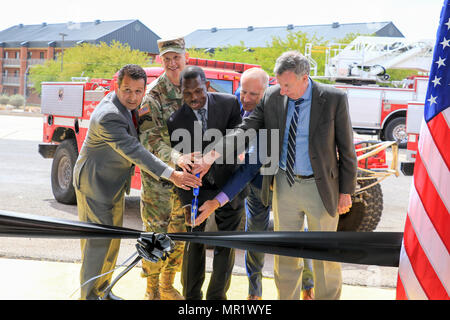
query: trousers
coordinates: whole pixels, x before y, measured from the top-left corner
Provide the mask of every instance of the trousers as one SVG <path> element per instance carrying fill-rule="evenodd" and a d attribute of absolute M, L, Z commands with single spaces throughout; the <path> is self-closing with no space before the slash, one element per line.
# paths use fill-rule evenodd
<path fill-rule="evenodd" d="M 183 289 L 183 294 L 186 300 L 201 300 L 203 296 L 202 288 L 205 278 L 206 248 L 205 244 L 191 243 L 187 243 L 185 247 L 183 260 L 181 277 Z M 235 249 L 215 246 L 214 249 L 213 264 L 211 276 L 206 295 L 206 300 L 227 300 L 226 294 L 231 284 L 231 279 L 235 258 Z M 242 205 L 234 209 L 228 204 L 220 208 L 215 211 L 215 220 L 219 231 L 235 231 L 239 226 L 244 210 L 244 205 L 242 200 Z M 206 220 L 200 225 L 193 228 L 193 232 L 203 232 L 206 226 Z"/>
<path fill-rule="evenodd" d="M 304 218 L 307 217 L 309 231 L 336 231 L 338 223 L 339 215 L 333 217 L 329 215 L 323 204 L 317 188 L 316 183 L 314 178 L 306 179 L 301 179 L 296 176 L 294 185 L 290 187 L 287 181 L 285 171 L 280 169 L 275 177 L 274 188 L 274 231 L 304 231 Z M 301 280 L 304 266 L 303 259 L 283 256 L 274 256 L 274 276 L 279 299 L 288 300 L 300 299 L 301 285 Z M 340 263 L 328 261 L 316 260 L 312 260 L 314 281 L 315 295 L 315 299 L 339 299 L 342 288 L 342 282 L 341 267 Z"/>
<path fill-rule="evenodd" d="M 245 200 L 246 220 L 245 231 L 253 232 L 268 231 L 270 215 L 271 203 L 267 206 L 264 205 L 261 199 L 261 189 L 251 183 L 249 185 L 249 192 Z M 260 252 L 245 251 L 245 265 L 249 283 L 248 294 L 261 297 L 262 295 L 262 271 L 264 264 L 265 254 Z M 314 287 L 314 283 L 312 271 L 312 261 L 309 259 L 304 259 L 304 271 L 302 275 L 302 289 L 310 289 Z"/>
<path fill-rule="evenodd" d="M 174 187 L 171 183 L 163 181 L 158 181 L 145 172 L 141 172 L 142 184 L 140 210 L 144 228 L 146 232 L 167 233 L 171 233 L 186 232 L 184 213 L 182 206 Z M 184 248 L 184 242 L 180 241 L 175 241 L 174 249 L 167 258 L 166 260 L 160 260 L 156 263 L 150 262 L 144 259 L 142 262 L 142 271 L 141 275 L 145 277 L 163 272 L 177 272 L 181 270 Z"/>
<path fill-rule="evenodd" d="M 82 262 L 80 272 L 80 278 L 81 290 L 80 299 L 85 300 L 97 299 L 102 296 L 102 292 L 108 287 L 111 282 L 112 276 L 112 271 L 115 267 L 120 247 L 120 239 L 81 239 L 81 254 Z M 125 203 L 124 191 L 112 204 L 105 204 L 87 197 L 76 189 L 77 204 L 79 220 L 85 222 L 115 226 L 121 227 L 123 223 L 123 215 Z"/>

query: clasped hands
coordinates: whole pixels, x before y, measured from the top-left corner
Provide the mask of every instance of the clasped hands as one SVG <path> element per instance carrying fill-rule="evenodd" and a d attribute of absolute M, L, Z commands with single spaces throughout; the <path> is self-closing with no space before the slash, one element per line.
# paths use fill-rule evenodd
<path fill-rule="evenodd" d="M 214 162 L 220 155 L 213 150 L 204 155 L 199 152 L 194 152 L 180 156 L 177 161 L 177 165 L 186 173 L 191 173 L 194 175 L 199 174 L 200 180 L 208 172 L 211 166 Z M 209 217 L 220 205 L 217 200 L 207 200 L 199 209 L 199 213 L 196 218 L 195 225 L 199 225 Z"/>
<path fill-rule="evenodd" d="M 177 164 L 184 172 L 188 172 L 194 174 L 192 175 L 200 174 L 200 179 L 202 179 L 204 175 L 208 172 L 211 166 L 218 157 L 219 155 L 213 150 L 204 155 L 200 152 L 194 152 L 186 154 L 181 155 L 177 160 Z"/>
<path fill-rule="evenodd" d="M 214 162 L 220 155 L 213 150 L 203 156 L 200 152 L 193 152 L 188 154 L 184 154 L 178 157 L 176 164 L 183 170 L 181 171 L 174 171 L 171 176 L 170 179 L 176 186 L 185 190 L 190 190 L 190 187 L 196 188 L 202 185 L 201 181 L 203 177 L 209 170 L 211 166 Z M 199 174 L 199 177 L 196 177 L 196 174 Z"/>

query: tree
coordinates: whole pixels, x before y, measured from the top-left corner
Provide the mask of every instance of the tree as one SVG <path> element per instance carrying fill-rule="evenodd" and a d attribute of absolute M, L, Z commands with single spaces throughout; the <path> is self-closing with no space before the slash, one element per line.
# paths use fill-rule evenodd
<path fill-rule="evenodd" d="M 64 50 L 63 70 L 61 73 L 61 62 L 60 57 L 56 60 L 47 60 L 44 65 L 36 65 L 31 68 L 30 73 L 30 80 L 34 84 L 34 88 L 39 94 L 41 91 L 41 83 L 48 81 L 71 81 L 71 77 L 77 77 L 104 78 L 111 79 L 116 72 L 125 64 L 136 64 L 145 67 L 149 65 L 149 56 L 144 52 L 137 50 L 132 50 L 128 44 L 123 44 L 117 41 L 114 41 L 109 45 L 103 42 L 97 45 L 86 43 L 70 48 Z"/>
<path fill-rule="evenodd" d="M 285 38 L 277 37 L 273 37 L 271 43 L 268 43 L 266 47 L 252 48 L 247 48 L 243 41 L 237 46 L 229 46 L 216 48 L 212 53 L 205 52 L 194 48 L 188 50 L 190 56 L 200 58 L 205 58 L 226 61 L 240 62 L 260 65 L 268 74 L 273 76 L 273 70 L 276 60 L 283 52 L 291 50 L 296 50 L 306 55 L 306 51 L 307 45 L 311 45 L 312 49 L 308 53 L 312 65 L 317 64 L 317 75 L 324 75 L 325 65 L 325 57 L 327 49 L 331 50 L 339 47 L 338 46 L 315 36 L 310 36 L 306 33 L 301 31 L 295 32 L 290 31 Z M 349 33 L 342 39 L 334 40 L 335 43 L 348 44 L 361 34 Z"/>

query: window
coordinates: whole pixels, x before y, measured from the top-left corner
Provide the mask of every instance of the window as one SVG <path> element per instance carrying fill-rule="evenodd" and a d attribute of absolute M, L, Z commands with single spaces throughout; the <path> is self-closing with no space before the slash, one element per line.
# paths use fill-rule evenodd
<path fill-rule="evenodd" d="M 40 52 L 40 58 L 41 60 L 45 59 L 44 55 L 45 53 L 44 52 Z"/>
<path fill-rule="evenodd" d="M 206 80 L 210 81 L 210 87 L 209 91 L 226 93 L 233 94 L 233 82 L 228 80 L 208 79 Z"/>

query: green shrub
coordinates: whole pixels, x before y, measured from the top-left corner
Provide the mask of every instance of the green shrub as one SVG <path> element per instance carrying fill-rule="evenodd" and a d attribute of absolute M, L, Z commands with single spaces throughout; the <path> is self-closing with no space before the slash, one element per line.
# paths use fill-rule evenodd
<path fill-rule="evenodd" d="M 19 94 L 11 96 L 10 95 L 10 99 L 9 104 L 10 104 L 15 107 L 19 107 L 24 105 L 25 101 L 24 97 L 21 95 L 17 95 Z"/>
<path fill-rule="evenodd" d="M 6 95 L 2 94 L 4 95 L 0 95 L 0 104 L 5 105 L 9 103 L 10 99 L 10 97 Z"/>

